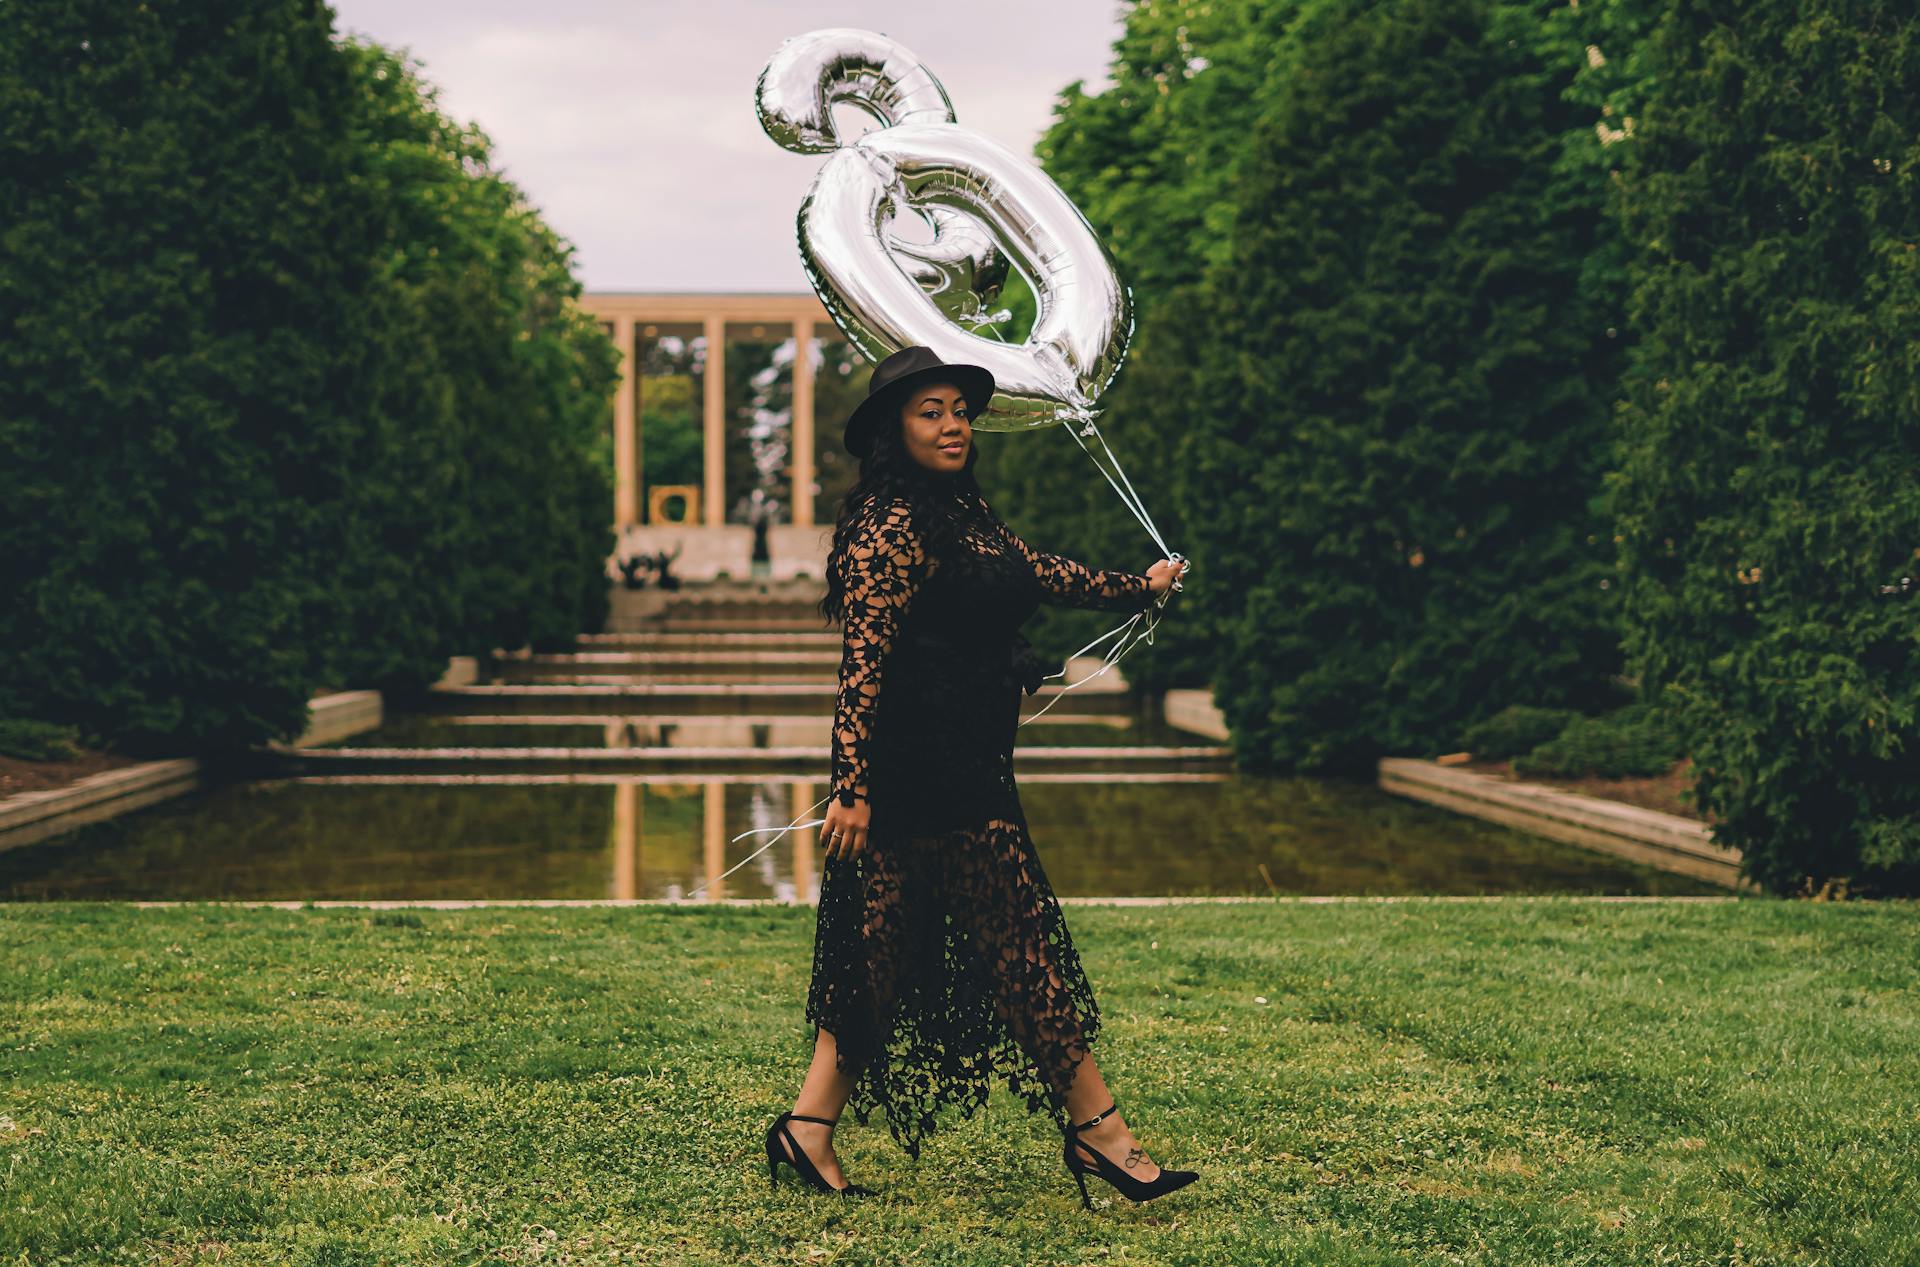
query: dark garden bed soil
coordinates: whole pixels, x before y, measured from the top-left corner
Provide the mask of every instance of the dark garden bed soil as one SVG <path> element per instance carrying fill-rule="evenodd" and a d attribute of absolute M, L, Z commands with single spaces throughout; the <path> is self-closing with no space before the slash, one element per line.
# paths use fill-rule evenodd
<path fill-rule="evenodd" d="M 144 758 L 101 752 L 86 752 L 71 760 L 31 761 L 0 754 L 0 800 L 16 794 L 45 790 L 68 785 L 83 778 L 109 770 L 141 763 Z"/>
<path fill-rule="evenodd" d="M 1702 817 L 1686 797 L 1692 786 L 1690 763 L 1684 759 L 1663 775 L 1645 778 L 1574 778 L 1570 779 L 1520 776 L 1514 772 L 1510 761 L 1490 761 L 1474 760 L 1457 767 L 1513 782 L 1530 782 L 1673 814 L 1697 820 Z"/>

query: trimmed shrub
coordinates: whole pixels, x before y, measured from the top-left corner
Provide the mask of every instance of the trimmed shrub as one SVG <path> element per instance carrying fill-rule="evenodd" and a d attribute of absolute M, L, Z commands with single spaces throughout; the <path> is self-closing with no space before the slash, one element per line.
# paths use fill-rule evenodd
<path fill-rule="evenodd" d="M 361 362 L 378 350 L 368 319 L 380 306 L 368 240 L 380 217 L 369 192 L 353 184 L 352 81 L 331 40 L 331 14 L 318 0 L 213 0 L 192 4 L 134 5 L 26 0 L 0 7 L 0 301 L 0 540 L 7 576 L 0 611 L 0 680 L 20 696 L 20 714 L 78 724 L 89 743 L 113 735 L 131 749 L 182 752 L 300 733 L 311 686 L 334 643 L 334 582 L 343 548 L 323 507 L 337 500 L 360 434 Z"/>
<path fill-rule="evenodd" d="M 14 718 L 0 718 L 0 754 L 25 760 L 40 761 L 67 760 L 80 756 L 78 729 L 28 719 Z"/>
<path fill-rule="evenodd" d="M 1598 510 L 1617 353 L 1583 268 L 1602 234 L 1602 184 L 1589 168 L 1558 163 L 1568 134 L 1592 128 L 1589 110 L 1566 100 L 1577 58 L 1543 53 L 1541 19 L 1530 9 L 1458 0 L 1318 4 L 1298 25 L 1299 54 L 1243 164 L 1230 260 L 1211 277 L 1210 395 L 1194 410 L 1182 473 L 1214 496 L 1213 511 L 1193 521 L 1201 576 L 1241 605 L 1223 623 L 1216 694 L 1242 761 L 1255 767 L 1361 771 L 1383 752 L 1429 751 L 1514 702 L 1583 709 L 1605 704 L 1620 659 L 1608 592 L 1611 548 Z"/>
<path fill-rule="evenodd" d="M 1742 850 L 1750 876 L 1775 892 L 1800 892 L 1843 880 L 1854 893 L 1920 893 L 1920 609 L 1898 587 L 1920 556 L 1920 247 L 1920 17 L 1908 4 L 1817 1 L 1725 7 L 1678 0 L 1636 52 L 1657 90 L 1639 113 L 1621 158 L 1619 216 L 1634 245 L 1631 317 L 1637 343 L 1622 418 L 1626 451 L 1614 490 L 1625 578 L 1627 646 L 1634 669 L 1676 716 L 1698 773 L 1698 805 L 1722 821 L 1717 838 Z"/>
<path fill-rule="evenodd" d="M 1515 771 L 1526 776 L 1618 778 L 1652 777 L 1667 773 L 1684 754 L 1670 718 L 1642 704 L 1596 717 L 1576 717 L 1565 725 L 1558 735 L 1520 756 L 1513 762 Z"/>
<path fill-rule="evenodd" d="M 1529 752 L 1558 737 L 1579 714 L 1571 710 L 1542 708 L 1524 705 L 1513 705 L 1465 731 L 1458 745 L 1476 757 L 1491 760 L 1506 760 Z"/>
<path fill-rule="evenodd" d="M 399 690 L 433 682 L 449 655 L 565 640 L 605 615 L 608 478 L 588 458 L 611 393 L 613 348 L 576 306 L 564 247 L 487 164 L 483 137 L 450 125 L 392 55 L 336 45 L 322 0 L 211 0 L 198 4 L 125 5 L 27 0 L 0 7 L 0 329 L 0 593 L 0 714 L 74 723 L 86 744 L 146 753 L 214 752 L 301 733 L 315 684 L 335 681 Z"/>

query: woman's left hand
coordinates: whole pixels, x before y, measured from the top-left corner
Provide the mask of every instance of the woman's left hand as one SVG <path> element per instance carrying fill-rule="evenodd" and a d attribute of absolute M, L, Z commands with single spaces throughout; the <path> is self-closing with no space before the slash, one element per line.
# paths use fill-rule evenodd
<path fill-rule="evenodd" d="M 1163 559 L 1150 567 L 1145 574 L 1149 580 L 1152 591 L 1156 595 L 1165 593 L 1184 573 L 1188 565 L 1186 560 L 1175 561 L 1170 559 Z"/>

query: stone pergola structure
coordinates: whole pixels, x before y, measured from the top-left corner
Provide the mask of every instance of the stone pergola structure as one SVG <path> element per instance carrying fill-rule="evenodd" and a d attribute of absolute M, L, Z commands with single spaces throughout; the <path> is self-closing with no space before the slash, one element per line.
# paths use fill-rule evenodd
<path fill-rule="evenodd" d="M 810 293 L 671 293 L 587 292 L 580 300 L 583 309 L 606 325 L 621 354 L 621 376 L 615 399 L 613 424 L 614 484 L 613 522 L 623 548 L 682 550 L 676 571 L 694 580 L 723 572 L 744 577 L 752 540 L 749 526 L 726 523 L 725 434 L 727 419 L 725 356 L 729 337 L 761 340 L 791 332 L 798 350 L 792 372 L 792 412 L 789 458 L 791 524 L 773 525 L 769 534 L 774 576 L 819 575 L 825 557 L 813 520 L 815 469 L 814 369 L 809 352 L 813 338 L 839 332 L 817 297 Z M 698 525 L 643 523 L 642 504 L 644 436 L 640 424 L 642 389 L 638 349 L 641 341 L 668 327 L 697 328 L 707 343 L 702 402 L 703 467 Z"/>

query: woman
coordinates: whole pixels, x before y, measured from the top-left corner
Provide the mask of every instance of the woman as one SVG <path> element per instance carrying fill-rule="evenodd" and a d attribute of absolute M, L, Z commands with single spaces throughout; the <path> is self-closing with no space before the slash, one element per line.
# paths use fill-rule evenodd
<path fill-rule="evenodd" d="M 1154 1165 L 1120 1118 L 1088 1048 L 1101 1018 L 1030 837 L 1013 778 L 1012 752 L 1022 690 L 1037 691 L 1044 673 L 1018 628 L 1042 602 L 1118 611 L 1137 611 L 1153 603 L 1180 575 L 1173 561 L 1158 562 L 1144 575 L 1097 570 L 1028 548 L 987 506 L 975 482 L 971 421 L 988 407 L 994 380 L 982 367 L 942 363 L 930 348 L 911 347 L 882 360 L 846 426 L 845 444 L 863 463 L 838 517 L 822 611 L 846 625 L 832 735 L 832 794 L 820 837 L 825 851 L 807 1019 L 816 1025 L 812 1063 L 795 1103 L 765 1134 L 771 1183 L 786 1161 L 814 1188 L 861 1196 L 874 1190 L 844 1182 L 830 1130 L 850 1098 L 863 1122 L 873 1104 L 885 1108 L 890 1132 L 915 1157 L 941 1103 L 957 1104 L 968 1118 L 1002 1077 L 1032 1112 L 1047 1109 L 1064 1134 L 1063 1159 L 1089 1209 L 1084 1175 L 1089 1169 L 1138 1202 L 1174 1190 L 1197 1176 Z"/>

